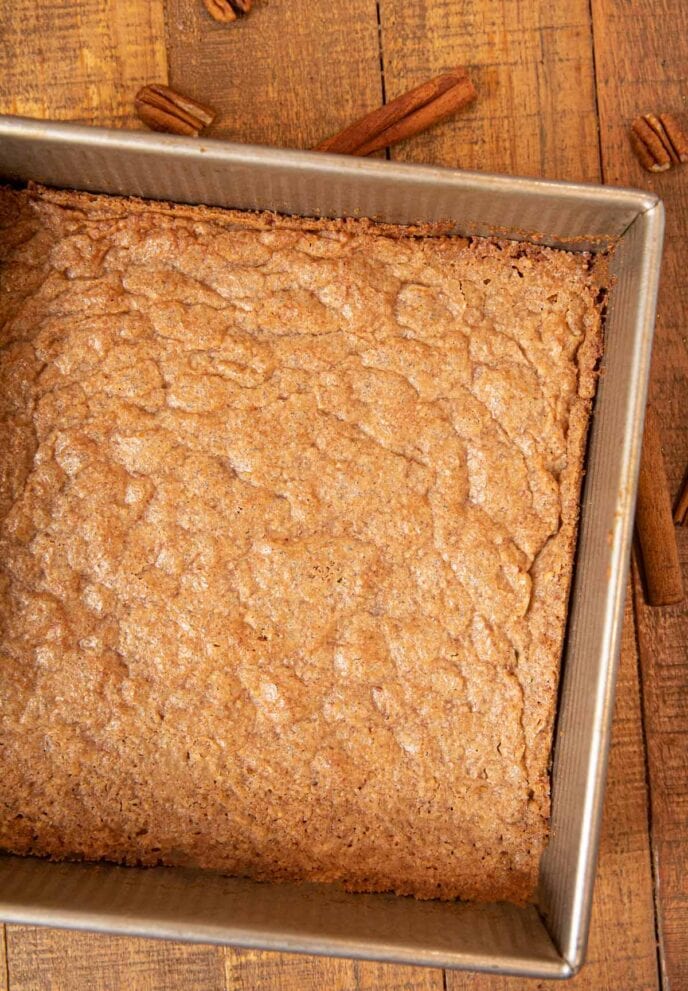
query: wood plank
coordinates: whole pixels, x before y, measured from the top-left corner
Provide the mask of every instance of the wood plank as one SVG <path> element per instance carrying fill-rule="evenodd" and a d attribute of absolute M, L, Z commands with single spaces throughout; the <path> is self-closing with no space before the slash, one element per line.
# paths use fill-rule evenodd
<path fill-rule="evenodd" d="M 223 955 L 221 948 L 172 943 L 166 941 L 125 938 L 33 927 L 7 926 L 10 991 L 169 991 L 175 987 L 189 991 L 225 991 L 226 986 Z"/>
<path fill-rule="evenodd" d="M 289 954 L 270 954 L 253 951 L 229 951 L 227 955 L 227 991 L 314 991 L 444 991 L 443 974 L 441 970 L 389 965 Z"/>
<path fill-rule="evenodd" d="M 243 142 L 307 148 L 346 125 L 351 119 L 381 102 L 378 32 L 375 0 L 351 0 L 341 10 L 329 0 L 315 0 L 298 4 L 257 1 L 250 15 L 227 25 L 214 22 L 199 1 L 170 0 L 166 3 L 170 83 L 213 107 L 219 116 L 208 134 L 219 134 Z"/>
<path fill-rule="evenodd" d="M 439 163 L 473 169 L 595 181 L 598 177 L 598 155 L 593 66 L 588 1 L 580 0 L 553 4 L 545 0 L 511 0 L 507 3 L 489 3 L 472 0 L 459 4 L 449 0 L 430 0 L 424 3 L 409 3 L 405 0 L 380 0 L 384 74 L 388 99 L 426 78 L 461 63 L 467 65 L 478 92 L 478 102 L 459 116 L 392 150 L 393 159 Z"/>
<path fill-rule="evenodd" d="M 593 0 L 595 45 L 598 80 L 601 149 L 605 182 L 651 189 L 663 198 L 668 213 L 651 385 L 652 400 L 659 413 L 671 492 L 676 495 L 688 464 L 688 418 L 685 411 L 685 385 L 688 374 L 688 339 L 686 335 L 686 315 L 688 311 L 688 282 L 685 277 L 685 246 L 688 235 L 688 174 L 685 167 L 660 174 L 648 174 L 635 159 L 628 140 L 628 128 L 635 115 L 655 109 L 677 113 L 688 127 L 688 94 L 686 88 L 686 38 L 688 34 L 688 6 L 681 0 L 664 0 L 659 11 L 653 0 L 641 0 L 630 7 L 622 0 Z"/>
<path fill-rule="evenodd" d="M 688 465 L 688 418 L 685 407 L 688 354 L 686 328 L 688 309 L 688 282 L 685 277 L 685 247 L 688 237 L 688 173 L 685 167 L 659 176 L 646 173 L 635 159 L 628 144 L 627 128 L 635 115 L 652 110 L 677 112 L 688 126 L 688 103 L 686 87 L 686 38 L 688 34 L 688 8 L 682 0 L 664 0 L 659 6 L 651 0 L 642 0 L 630 6 L 622 0 L 592 0 L 600 116 L 600 136 L 606 182 L 638 186 L 656 191 L 664 200 L 667 211 L 667 228 L 651 382 L 651 399 L 658 412 L 671 493 L 676 496 Z M 656 870 L 660 957 L 665 989 L 676 991 L 688 987 L 688 608 L 685 604 L 663 610 L 646 607 L 637 568 L 634 589 L 641 663 L 650 788 L 653 856 Z M 688 574 L 688 530 L 677 530 L 684 577 Z"/>
<path fill-rule="evenodd" d="M 630 591 L 627 599 L 604 817 L 587 961 L 578 976 L 565 985 L 573 991 L 655 991 L 659 987 L 654 934 L 654 917 L 647 817 L 647 802 L 635 632 Z M 539 985 L 527 980 L 450 973 L 447 982 L 447 991 L 534 991 Z"/>
<path fill-rule="evenodd" d="M 653 608 L 646 605 L 637 567 L 634 592 L 638 626 L 651 789 L 652 840 L 657 886 L 660 957 L 665 990 L 680 991 L 688 986 L 688 607 L 685 603 L 669 608 Z M 684 531 L 680 538 L 683 573 L 688 575 L 688 534 Z"/>
<path fill-rule="evenodd" d="M 0 112 L 42 118 L 73 120 L 102 125 L 123 126 L 138 125 L 133 112 L 134 94 L 143 83 L 166 80 L 163 0 L 140 3 L 134 0 L 82 0 L 78 3 L 65 3 L 59 0 L 38 4 L 28 0 L 14 0 L 0 5 Z"/>
<path fill-rule="evenodd" d="M 0 928 L 2 930 L 0 942 L 0 991 L 8 991 L 8 979 L 7 946 L 6 942 L 7 938 L 6 930 L 6 926 L 2 925 Z"/>

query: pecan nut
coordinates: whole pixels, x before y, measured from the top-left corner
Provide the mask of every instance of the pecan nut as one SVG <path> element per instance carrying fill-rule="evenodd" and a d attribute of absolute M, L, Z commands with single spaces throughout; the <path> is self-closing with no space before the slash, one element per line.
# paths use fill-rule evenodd
<path fill-rule="evenodd" d="M 644 114 L 644 120 L 655 133 L 669 156 L 671 163 L 678 164 L 680 160 L 666 130 L 659 117 L 653 113 Z"/>
<path fill-rule="evenodd" d="M 681 163 L 688 163 L 688 136 L 677 119 L 673 114 L 666 113 L 661 114 L 659 118 L 672 145 L 676 155 Z"/>
<path fill-rule="evenodd" d="M 238 16 L 248 14 L 252 7 L 252 0 L 204 0 L 204 5 L 209 14 L 218 22 L 227 23 L 236 20 Z"/>
<path fill-rule="evenodd" d="M 139 117 L 150 129 L 181 135 L 198 136 L 201 130 L 211 124 L 215 116 L 213 111 L 187 96 L 161 84 L 153 84 L 142 87 L 136 95 L 135 106 Z"/>
<path fill-rule="evenodd" d="M 635 119 L 631 127 L 630 136 L 631 143 L 637 157 L 645 169 L 652 172 L 663 172 L 678 164 L 688 162 L 688 137 L 675 116 L 671 114 L 660 114 L 648 113 Z"/>

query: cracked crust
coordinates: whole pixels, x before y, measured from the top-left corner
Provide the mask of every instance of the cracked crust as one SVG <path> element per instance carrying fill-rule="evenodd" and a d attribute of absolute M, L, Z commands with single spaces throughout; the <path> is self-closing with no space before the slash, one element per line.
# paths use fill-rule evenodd
<path fill-rule="evenodd" d="M 0 308 L 0 612 L 4 672 L 0 721 L 0 845 L 13 852 L 147 864 L 195 865 L 262 879 L 342 881 L 351 890 L 389 890 L 423 897 L 525 901 L 532 895 L 547 834 L 549 749 L 576 529 L 583 455 L 601 336 L 597 281 L 589 257 L 504 241 L 425 236 L 431 229 L 382 228 L 365 221 L 309 221 L 38 189 L 0 194 L 3 233 Z"/>

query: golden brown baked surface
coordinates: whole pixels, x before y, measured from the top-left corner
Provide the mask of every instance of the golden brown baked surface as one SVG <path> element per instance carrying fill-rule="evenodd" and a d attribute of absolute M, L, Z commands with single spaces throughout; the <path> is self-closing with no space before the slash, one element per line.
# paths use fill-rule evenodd
<path fill-rule="evenodd" d="M 0 290 L 0 598 L 2 669 L 0 728 L 0 846 L 15 852 L 149 864 L 197 865 L 258 878 L 340 880 L 353 890 L 387 890 L 429 896 L 524 900 L 532 893 L 547 832 L 548 756 L 574 543 L 584 441 L 600 341 L 595 282 L 587 257 L 506 242 L 381 233 L 368 223 L 318 223 L 39 190 L 1 193 L 2 267 Z"/>

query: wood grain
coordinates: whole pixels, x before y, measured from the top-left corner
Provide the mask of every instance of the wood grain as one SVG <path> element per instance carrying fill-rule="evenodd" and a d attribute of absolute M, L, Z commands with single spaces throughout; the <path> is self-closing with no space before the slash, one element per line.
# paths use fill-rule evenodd
<path fill-rule="evenodd" d="M 32 0 L 14 0 L 0 5 L 0 112 L 40 118 L 61 119 L 116 126 L 138 126 L 134 110 L 134 94 L 146 82 L 166 82 L 163 0 L 142 3 L 137 0 L 82 0 L 78 3 L 66 3 L 61 0 L 37 3 Z"/>
<path fill-rule="evenodd" d="M 0 925 L 0 991 L 8 991 L 7 966 L 8 968 L 6 938 L 7 940 L 6 930 L 6 926 Z"/>
<path fill-rule="evenodd" d="M 656 414 L 652 406 L 647 406 L 638 483 L 636 511 L 636 529 L 641 557 L 645 592 L 649 605 L 664 606 L 681 602 L 684 596 L 682 577 L 663 457 L 660 430 Z"/>
<path fill-rule="evenodd" d="M 632 119 L 640 112 L 655 110 L 674 112 L 688 125 L 688 91 L 686 87 L 686 39 L 688 35 L 688 6 L 681 0 L 643 0 L 630 6 L 623 0 L 593 0 L 594 26 L 603 173 L 605 182 L 645 188 L 656 192 L 665 202 L 667 221 L 662 276 L 654 350 L 651 395 L 659 416 L 671 495 L 677 494 L 688 464 L 688 418 L 685 411 L 686 379 L 688 375 L 688 282 L 685 277 L 685 247 L 688 234 L 688 170 L 685 166 L 660 174 L 649 174 L 640 166 L 629 148 L 628 128 Z"/>
<path fill-rule="evenodd" d="M 602 835 L 587 961 L 578 976 L 565 985 L 573 991 L 655 991 L 659 987 L 654 932 L 654 921 L 643 742 L 640 718 L 640 701 L 635 631 L 630 590 L 627 599 Z M 534 991 L 539 984 L 526 980 L 448 973 L 447 991 Z"/>
<path fill-rule="evenodd" d="M 177 988 L 187 991 L 225 991 L 226 984 L 223 955 L 221 948 L 172 943 L 166 941 L 116 937 L 33 927 L 7 926 L 10 991 L 170 991 Z"/>
<path fill-rule="evenodd" d="M 587 0 L 552 3 L 545 0 L 509 0 L 500 4 L 471 0 L 459 4 L 451 0 L 428 0 L 422 3 L 405 0 L 380 0 L 384 73 L 388 99 L 431 75 L 438 74 L 457 64 L 466 65 L 478 91 L 478 101 L 467 111 L 392 151 L 393 159 L 433 162 L 473 169 L 596 181 L 599 165 L 590 18 Z"/>
<path fill-rule="evenodd" d="M 227 951 L 227 991 L 444 991 L 443 974 L 441 970 L 379 964 L 287 954 L 270 954 L 251 951 Z"/>
<path fill-rule="evenodd" d="M 170 84 L 213 107 L 218 117 L 209 132 L 244 142 L 310 148 L 381 102 L 378 33 L 375 0 L 351 0 L 341 8 L 326 0 L 295 3 L 257 0 L 251 14 L 230 24 L 219 24 L 211 19 L 200 2 L 168 0 L 166 7 Z"/>
<path fill-rule="evenodd" d="M 631 6 L 623 0 L 592 0 L 600 121 L 600 133 L 605 181 L 638 186 L 656 191 L 664 200 L 667 212 L 667 228 L 652 372 L 651 397 L 658 414 L 671 496 L 676 496 L 688 466 L 688 420 L 685 402 L 688 373 L 688 282 L 685 277 L 685 254 L 688 237 L 688 170 L 684 167 L 659 175 L 646 174 L 628 148 L 627 125 L 637 114 L 650 111 L 676 113 L 688 124 L 688 91 L 686 87 L 686 39 L 688 35 L 688 7 L 683 0 L 639 0 Z M 636 568 L 634 586 L 644 697 L 644 712 L 651 799 L 652 844 L 656 875 L 660 953 L 665 991 L 681 991 L 688 986 L 688 612 L 685 604 L 662 610 L 647 608 Z M 684 577 L 688 572 L 688 531 L 683 527 L 676 530 Z"/>
<path fill-rule="evenodd" d="M 636 567 L 635 596 L 643 686 L 645 719 L 651 787 L 652 843 L 657 885 L 658 915 L 662 968 L 665 991 L 681 991 L 688 986 L 688 615 L 686 603 L 663 609 L 652 608 L 645 603 L 642 586 Z M 688 574 L 688 541 L 681 532 L 683 574 Z"/>

